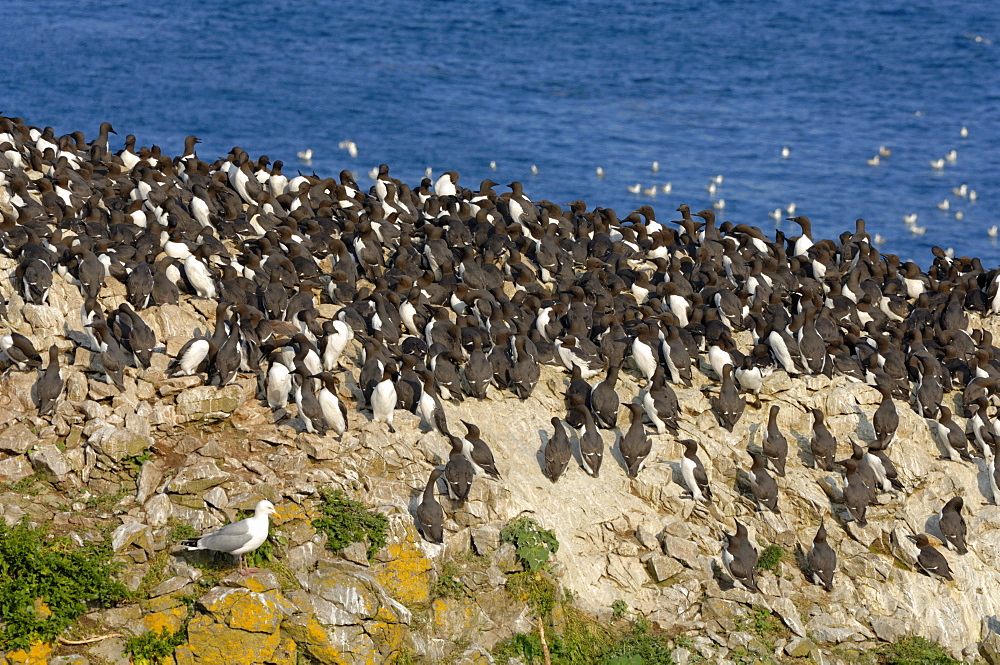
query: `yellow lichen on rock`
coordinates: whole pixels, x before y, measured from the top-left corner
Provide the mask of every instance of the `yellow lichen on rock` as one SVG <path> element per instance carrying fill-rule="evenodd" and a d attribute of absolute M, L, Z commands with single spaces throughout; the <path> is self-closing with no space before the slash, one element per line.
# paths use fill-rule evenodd
<path fill-rule="evenodd" d="M 252 632 L 234 629 L 213 621 L 210 617 L 202 615 L 195 618 L 188 624 L 188 643 L 175 650 L 175 659 L 179 665 L 252 665 L 270 662 L 272 657 L 282 643 L 281 635 L 277 630 L 272 633 Z"/>
<path fill-rule="evenodd" d="M 47 665 L 50 656 L 51 656 L 53 649 L 50 644 L 41 642 L 36 642 L 31 644 L 27 650 L 21 649 L 6 653 L 7 662 L 11 665 Z"/>
<path fill-rule="evenodd" d="M 231 607 L 227 623 L 230 628 L 258 633 L 273 633 L 277 631 L 281 621 L 281 614 L 275 603 L 262 594 L 245 590 Z"/>
<path fill-rule="evenodd" d="M 151 632 L 160 633 L 165 630 L 173 633 L 177 631 L 182 627 L 187 614 L 187 608 L 182 605 L 143 616 L 142 621 L 146 628 Z"/>
<path fill-rule="evenodd" d="M 432 568 L 432 564 L 410 538 L 388 545 L 379 558 L 387 558 L 388 562 L 376 564 L 372 569 L 372 573 L 376 580 L 386 588 L 394 599 L 408 606 L 426 605 L 430 601 L 431 587 L 429 572 Z M 412 537 L 420 537 L 414 532 Z"/>
<path fill-rule="evenodd" d="M 367 635 L 371 638 L 377 649 L 369 652 L 364 658 L 365 665 L 380 665 L 381 663 L 392 662 L 392 657 L 401 652 L 406 643 L 407 628 L 403 624 L 380 621 L 365 623 L 364 629 Z"/>
<path fill-rule="evenodd" d="M 325 628 L 312 616 L 298 614 L 282 622 L 282 632 L 294 641 L 299 651 L 309 658 L 323 665 L 346 665 L 346 661 L 341 656 L 340 650 L 333 643 Z M 177 665 L 181 665 L 180 660 Z"/>

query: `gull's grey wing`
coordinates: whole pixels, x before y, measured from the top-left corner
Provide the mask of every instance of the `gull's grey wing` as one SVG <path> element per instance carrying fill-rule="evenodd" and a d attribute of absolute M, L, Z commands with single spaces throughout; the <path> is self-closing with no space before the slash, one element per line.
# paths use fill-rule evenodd
<path fill-rule="evenodd" d="M 231 553 L 239 549 L 252 539 L 253 535 L 250 531 L 250 520 L 243 520 L 225 526 L 199 539 L 198 544 L 199 548 Z"/>

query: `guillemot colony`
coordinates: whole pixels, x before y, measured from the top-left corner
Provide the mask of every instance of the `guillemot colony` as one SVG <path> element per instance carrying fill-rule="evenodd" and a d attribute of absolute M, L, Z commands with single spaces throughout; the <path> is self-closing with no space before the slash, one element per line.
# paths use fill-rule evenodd
<path fill-rule="evenodd" d="M 761 379 L 779 368 L 794 375 L 838 374 L 879 387 L 885 399 L 909 401 L 945 435 L 946 453 L 965 450 L 953 436 L 951 412 L 942 406 L 944 393 L 963 392 L 964 417 L 978 419 L 973 439 L 991 462 L 996 429 L 986 410 L 1000 388 L 1000 353 L 985 330 L 970 330 L 967 312 L 1000 313 L 1000 273 L 971 258 L 952 258 L 939 248 L 928 271 L 874 249 L 862 220 L 836 240 L 814 239 L 808 217 L 795 217 L 801 236 L 768 238 L 758 227 L 716 221 L 715 212 L 680 206 L 681 220 L 664 224 L 647 205 L 619 220 L 614 210 L 530 200 L 516 181 L 501 195 L 487 178 L 475 193 L 460 186 L 455 171 L 411 189 L 380 166 L 374 186 L 365 193 L 346 170 L 337 179 L 300 175 L 289 179 L 264 156 L 254 160 L 239 147 L 209 165 L 196 155 L 197 138 L 188 136 L 182 156 L 170 159 L 155 146 L 135 151 L 135 136 L 115 155 L 108 150 L 109 123 L 91 143 L 81 131 L 62 136 L 0 116 L 0 252 L 17 262 L 7 278 L 17 289 L 9 305 L 45 304 L 54 278 L 75 284 L 86 301 L 79 321 L 67 320 L 64 327 L 99 356 L 105 381 L 121 388 L 123 373 L 143 373 L 151 354 L 165 352 L 150 341 L 141 310 L 196 297 L 217 302 L 215 333 L 193 338 L 171 361 L 172 374 L 204 375 L 206 383 L 223 387 L 241 372 L 258 376 L 262 398 L 281 419 L 321 435 L 342 434 L 347 423 L 335 394 L 344 348 L 353 337 L 362 342 L 360 400 L 350 408 L 367 410 L 391 432 L 393 411 L 402 407 L 419 413 L 452 449 L 445 474 L 449 493 L 464 500 L 472 482 L 504 482 L 474 424 L 465 425 L 475 444 L 452 434 L 439 401 L 482 397 L 488 387 L 528 398 L 537 384 L 540 364 L 561 365 L 572 372 L 565 421 L 579 430 L 579 461 L 586 472 L 598 478 L 605 450 L 597 427 L 617 428 L 617 371 L 638 375 L 647 385 L 641 403 L 654 428 L 647 434 L 634 425 L 623 445 L 630 477 L 640 473 L 648 440 L 672 436 L 681 413 L 671 383 L 690 386 L 693 367 L 720 381 L 712 403 L 721 424 L 731 431 L 749 407 L 741 394 L 759 392 Z M 47 370 L 30 341 L 15 333 L 0 338 L 8 371 L 38 372 L 39 415 L 50 416 L 61 408 L 58 349 L 52 346 Z M 845 501 L 849 514 L 863 524 L 866 508 L 885 487 L 872 484 L 871 454 L 840 463 L 849 473 Z M 711 483 L 691 441 L 682 467 L 693 495 L 709 501 Z M 433 490 L 443 470 L 433 469 L 419 517 L 426 538 L 441 540 Z M 543 472 L 555 482 L 569 463 L 562 422 L 558 421 Z M 879 408 L 876 440 L 868 447 L 886 457 L 895 411 Z M 124 283 L 129 306 L 106 311 L 101 301 L 108 278 Z M 836 445 L 816 411 L 819 464 L 829 469 Z M 738 526 L 738 561 L 757 558 L 742 525 Z M 780 450 L 775 459 L 756 457 L 753 474 L 768 478 L 764 461 L 785 467 Z M 322 299 L 341 307 L 333 319 L 323 319 L 316 306 Z M 740 348 L 733 334 L 747 330 L 753 343 Z M 932 551 L 925 534 L 914 535 L 921 552 Z M 737 579 L 755 591 L 751 568 Z M 907 455 L 904 441 L 893 446 L 892 455 Z M 770 484 L 764 503 L 777 506 Z M 606 380 L 593 388 L 586 380 L 603 375 Z M 935 561 L 923 568 L 941 575 Z"/>

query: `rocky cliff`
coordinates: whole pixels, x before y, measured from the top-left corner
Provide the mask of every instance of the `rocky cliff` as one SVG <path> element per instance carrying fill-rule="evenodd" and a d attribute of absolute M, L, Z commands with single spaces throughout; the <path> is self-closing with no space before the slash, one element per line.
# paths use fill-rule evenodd
<path fill-rule="evenodd" d="M 443 403 L 449 422 L 474 421 L 493 450 L 503 480 L 477 479 L 464 506 L 441 497 L 446 513 L 444 546 L 429 545 L 416 534 L 413 513 L 430 470 L 447 459 L 448 442 L 407 412 L 397 411 L 394 435 L 358 408 L 359 345 L 352 342 L 341 361 L 346 373 L 339 395 L 350 404 L 348 431 L 340 438 L 307 434 L 296 417 L 276 425 L 250 374 L 222 389 L 202 385 L 201 377 L 165 377 L 166 362 L 193 334 L 211 329 L 212 308 L 196 298 L 143 311 L 161 347 L 148 371 L 127 368 L 121 393 L 99 378 L 92 353 L 73 343 L 67 324 L 83 304 L 78 290 L 56 278 L 46 305 L 25 304 L 6 281 L 0 291 L 8 303 L 9 326 L 42 349 L 54 343 L 64 355 L 65 396 L 50 419 L 36 416 L 33 372 L 8 372 L 0 383 L 0 405 L 7 421 L 0 433 L 0 514 L 9 526 L 25 518 L 81 543 L 109 539 L 135 601 L 85 614 L 69 637 L 121 634 L 89 645 L 35 645 L 0 662 L 118 663 L 128 635 L 188 627 L 174 657 L 177 663 L 268 663 L 493 662 L 492 648 L 516 634 L 534 631 L 533 609 L 503 587 L 520 565 L 498 533 L 506 523 L 526 513 L 555 533 L 559 543 L 551 575 L 574 598 L 572 606 L 609 624 L 614 613 L 646 617 L 655 627 L 679 638 L 674 660 L 721 662 L 737 656 L 777 660 L 811 657 L 818 662 L 851 662 L 884 643 L 915 633 L 938 641 L 958 658 L 996 662 L 1000 623 L 1000 509 L 986 501 L 991 495 L 984 464 L 942 461 L 926 420 L 899 401 L 898 445 L 890 451 L 905 490 L 881 495 L 864 528 L 845 518 L 842 475 L 812 469 L 810 408 L 824 410 L 841 459 L 850 455 L 850 439 L 874 440 L 871 417 L 880 400 L 877 390 L 841 377 L 791 378 L 779 370 L 767 377 L 758 406 L 750 406 L 732 433 L 720 428 L 708 402 L 719 386 L 702 357 L 692 387 L 676 389 L 682 411 L 679 435 L 655 435 L 646 468 L 629 480 L 617 448 L 618 432 L 603 429 L 606 457 L 599 479 L 586 475 L 576 461 L 554 485 L 543 475 L 541 451 L 552 432 L 550 418 L 563 415 L 568 374 L 545 366 L 536 391 L 524 401 L 491 388 L 487 399 Z M 228 559 L 178 549 L 177 530 L 199 533 L 232 520 L 263 496 L 277 504 L 273 561 L 262 573 L 241 577 Z M 334 556 L 312 524 L 322 489 L 341 488 L 388 517 L 387 544 L 370 560 L 356 547 Z M 946 583 L 918 573 L 909 533 L 936 533 L 937 512 L 952 495 L 965 496 L 969 526 L 969 554 L 946 553 L 956 580 Z M 749 450 L 759 449 L 770 405 L 780 405 L 779 426 L 789 441 L 788 472 L 779 482 L 781 513 L 757 512 L 744 487 Z M 759 577 L 759 595 L 734 585 L 720 564 L 721 539 L 737 518 L 748 526 L 758 549 L 779 545 L 784 556 Z M 823 517 L 839 560 L 834 590 L 828 593 L 806 578 L 802 560 Z M 681 438 L 698 439 L 716 500 L 708 506 L 691 500 L 680 479 Z M 763 642 L 746 623 L 751 607 L 780 619 L 779 639 Z M 641 382 L 628 361 L 618 389 L 624 404 L 639 398 Z M 124 299 L 124 287 L 110 277 L 101 304 L 110 311 Z M 441 593 L 444 571 L 462 594 Z M 945 395 L 960 414 L 962 395 Z M 338 308 L 321 304 L 321 317 L 330 318 Z M 973 322 L 973 327 L 996 327 L 993 319 Z"/>

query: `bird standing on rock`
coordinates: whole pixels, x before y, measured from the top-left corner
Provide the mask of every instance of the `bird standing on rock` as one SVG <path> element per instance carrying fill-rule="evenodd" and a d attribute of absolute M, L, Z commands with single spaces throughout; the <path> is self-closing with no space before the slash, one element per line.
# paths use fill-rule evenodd
<path fill-rule="evenodd" d="M 749 540 L 747 528 L 736 520 L 736 533 L 732 535 L 726 534 L 725 539 L 726 544 L 722 552 L 722 560 L 730 576 L 751 592 L 760 593 L 756 583 L 754 573 L 758 559 L 758 553 Z"/>
<path fill-rule="evenodd" d="M 444 473 L 443 469 L 437 468 L 432 471 L 424 489 L 422 501 L 417 507 L 416 514 L 418 528 L 422 536 L 430 543 L 439 544 L 443 543 L 443 529 L 444 513 L 440 503 L 436 500 L 434 492 L 437 481 Z"/>
<path fill-rule="evenodd" d="M 262 500 L 256 504 L 253 516 L 230 524 L 204 535 L 200 538 L 180 541 L 189 550 L 209 550 L 223 552 L 234 555 L 238 558 L 240 574 L 246 574 L 253 571 L 246 567 L 245 555 L 261 546 L 268 537 L 269 527 L 269 516 L 276 513 L 275 507 L 270 501 Z"/>
<path fill-rule="evenodd" d="M 52 413 L 65 385 L 59 363 L 57 346 L 53 344 L 49 349 L 49 365 L 36 383 L 36 392 L 39 404 L 39 415 L 48 415 Z"/>
<path fill-rule="evenodd" d="M 818 585 L 822 585 L 827 592 L 832 591 L 837 559 L 834 551 L 827 543 L 827 532 L 825 528 L 825 522 L 821 521 L 821 524 L 814 538 L 812 547 L 807 556 L 807 563 L 813 577 L 813 582 Z"/>
<path fill-rule="evenodd" d="M 930 544 L 930 540 L 926 534 L 922 533 L 914 535 L 909 535 L 906 537 L 913 541 L 919 549 L 919 554 L 917 558 L 917 566 L 931 577 L 935 577 L 942 580 L 953 581 L 953 577 L 948 563 L 946 558 Z"/>

